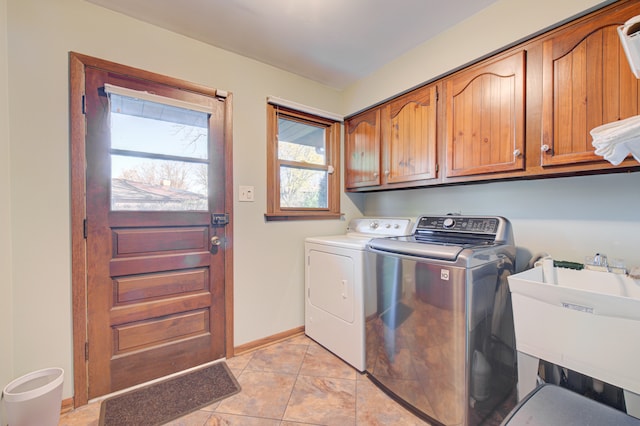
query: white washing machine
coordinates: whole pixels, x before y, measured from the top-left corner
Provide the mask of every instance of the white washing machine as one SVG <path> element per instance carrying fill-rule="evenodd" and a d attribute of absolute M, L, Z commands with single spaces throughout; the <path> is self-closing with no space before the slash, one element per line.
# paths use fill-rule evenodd
<path fill-rule="evenodd" d="M 407 218 L 358 218 L 350 221 L 346 234 L 330 236 L 310 237 L 305 240 L 305 334 L 360 371 L 365 371 L 364 287 L 363 289 L 364 265 L 364 255 L 367 243 L 372 239 L 380 237 L 409 235 L 412 231 L 413 221 Z"/>

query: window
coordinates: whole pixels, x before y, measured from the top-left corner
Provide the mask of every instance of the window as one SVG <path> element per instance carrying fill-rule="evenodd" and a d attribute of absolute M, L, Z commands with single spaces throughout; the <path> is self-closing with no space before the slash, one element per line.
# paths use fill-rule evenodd
<path fill-rule="evenodd" d="M 189 105 L 185 102 L 111 85 L 105 83 L 105 91 L 109 97 L 110 115 L 111 205 L 111 211 L 151 211 L 155 210 L 172 211 L 208 211 L 208 168 L 209 158 L 208 137 L 209 109 L 199 105 Z"/>
<path fill-rule="evenodd" d="M 276 105 L 268 104 L 267 191 L 267 220 L 327 219 L 340 217 L 340 176 L 339 172 L 340 146 L 340 122 L 332 119 Z"/>

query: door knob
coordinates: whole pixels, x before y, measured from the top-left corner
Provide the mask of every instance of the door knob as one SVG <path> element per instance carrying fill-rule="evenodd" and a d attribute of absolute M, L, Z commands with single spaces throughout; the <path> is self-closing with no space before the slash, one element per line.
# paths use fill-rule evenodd
<path fill-rule="evenodd" d="M 212 238 L 211 236 L 210 242 L 211 246 L 210 247 L 210 253 L 212 254 L 216 254 L 218 251 L 219 246 L 222 244 L 222 240 L 217 236 L 213 236 Z"/>

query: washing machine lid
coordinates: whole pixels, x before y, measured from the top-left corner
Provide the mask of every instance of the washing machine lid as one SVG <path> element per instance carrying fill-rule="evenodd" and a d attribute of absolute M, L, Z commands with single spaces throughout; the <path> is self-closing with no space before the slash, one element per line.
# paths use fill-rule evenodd
<path fill-rule="evenodd" d="M 454 261 L 466 252 L 466 258 L 485 249 L 513 243 L 513 237 L 510 224 L 507 219 L 497 216 L 464 216 L 456 215 L 434 216 L 421 216 L 416 225 L 414 234 L 409 236 L 397 236 L 372 239 L 368 245 L 372 250 L 441 260 Z"/>

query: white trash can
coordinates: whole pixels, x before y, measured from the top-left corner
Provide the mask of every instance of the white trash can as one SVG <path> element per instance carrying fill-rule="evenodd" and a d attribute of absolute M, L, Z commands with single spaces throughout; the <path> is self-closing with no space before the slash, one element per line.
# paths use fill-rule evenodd
<path fill-rule="evenodd" d="M 12 381 L 4 388 L 2 397 L 4 401 L 6 417 L 9 426 L 56 426 L 59 421 L 61 408 L 64 373 L 63 368 L 50 368 L 32 372 Z"/>

